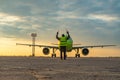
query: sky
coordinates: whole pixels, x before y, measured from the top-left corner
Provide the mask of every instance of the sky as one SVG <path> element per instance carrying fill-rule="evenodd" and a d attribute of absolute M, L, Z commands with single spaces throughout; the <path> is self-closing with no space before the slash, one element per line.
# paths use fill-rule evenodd
<path fill-rule="evenodd" d="M 7 56 L 5 55 L 12 56 L 20 56 L 18 55 L 26 56 L 31 55 L 31 47 L 23 46 L 16 46 L 16 43 L 31 43 L 31 33 L 37 33 L 36 42 L 38 44 L 42 44 L 51 45 L 51 43 L 57 43 L 57 41 L 55 37 L 57 30 L 60 34 L 65 33 L 66 33 L 66 29 L 69 30 L 70 34 L 74 41 L 74 43 L 79 43 L 83 45 L 92 45 L 111 44 L 118 45 L 114 47 L 102 48 L 96 48 L 90 49 L 90 54 L 87 56 L 97 57 L 105 56 L 103 57 L 115 56 L 119 56 L 120 58 L 120 35 L 119 37 L 120 31 L 120 0 L 0 0 L 0 51 L 0 55 L 3 56 Z M 43 48 L 37 48 L 36 46 L 36 55 L 39 56 L 43 55 L 41 49 Z M 74 51 L 68 55 L 74 56 Z"/>

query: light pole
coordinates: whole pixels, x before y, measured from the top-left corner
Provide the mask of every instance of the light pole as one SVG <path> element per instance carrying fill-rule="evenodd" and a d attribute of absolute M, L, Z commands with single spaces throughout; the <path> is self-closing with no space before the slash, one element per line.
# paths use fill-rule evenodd
<path fill-rule="evenodd" d="M 35 56 L 35 39 L 37 36 L 37 34 L 35 33 L 31 33 L 32 41 L 32 56 Z"/>

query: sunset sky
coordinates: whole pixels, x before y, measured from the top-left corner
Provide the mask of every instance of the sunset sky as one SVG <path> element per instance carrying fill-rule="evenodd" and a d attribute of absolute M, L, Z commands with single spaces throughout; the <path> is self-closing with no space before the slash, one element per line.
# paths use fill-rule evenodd
<path fill-rule="evenodd" d="M 101 57 L 118 56 L 120 57 L 120 0 L 0 0 L 0 56 L 17 56 L 21 55 L 23 56 L 27 56 L 31 55 L 31 47 L 23 46 L 16 46 L 16 43 L 31 43 L 31 36 L 30 36 L 33 32 L 37 33 L 36 42 L 38 44 L 42 44 L 51 45 L 51 43 L 57 43 L 57 41 L 55 37 L 57 31 L 59 30 L 60 34 L 65 32 L 66 29 L 69 30 L 70 34 L 74 41 L 74 43 L 76 43 L 84 45 L 99 45 L 103 44 L 107 45 L 108 44 L 113 44 L 118 46 L 113 47 L 101 48 L 97 48 L 89 49 L 91 53 L 87 56 L 97 57 Z M 37 48 L 36 46 L 36 55 L 39 56 L 43 56 L 42 52 L 42 48 Z M 74 56 L 75 54 L 74 50 L 72 53 L 68 53 L 69 56 Z"/>

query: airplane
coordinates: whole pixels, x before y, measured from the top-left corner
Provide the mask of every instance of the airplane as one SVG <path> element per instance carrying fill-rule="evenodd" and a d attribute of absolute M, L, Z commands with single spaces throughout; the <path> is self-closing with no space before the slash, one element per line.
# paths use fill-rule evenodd
<path fill-rule="evenodd" d="M 74 46 L 76 45 L 80 45 L 78 44 L 73 44 L 73 39 L 70 37 L 67 41 L 67 43 L 66 50 L 67 48 L 66 52 L 70 52 L 74 50 L 75 50 L 76 53 L 75 56 L 77 58 L 81 57 L 80 56 L 79 49 L 82 49 L 82 53 L 85 57 L 86 56 L 89 54 L 89 49 L 87 48 L 101 47 L 101 48 L 106 47 L 113 46 L 117 46 L 115 45 L 101 45 L 87 46 L 81 46 L 81 43 L 80 46 Z M 58 50 L 60 50 L 60 48 L 59 44 L 55 44 L 53 43 L 54 46 L 45 45 L 41 45 L 37 44 L 39 45 L 35 44 L 28 44 L 16 43 L 16 45 L 20 45 L 31 46 L 29 47 L 33 46 L 36 47 L 34 46 L 39 47 L 43 47 L 43 50 L 42 51 L 44 55 L 48 55 L 50 53 L 50 49 L 52 49 L 52 53 L 51 55 L 52 59 L 54 57 L 56 57 L 56 53 L 54 53 Z M 56 45 L 57 45 L 57 46 L 56 47 Z"/>

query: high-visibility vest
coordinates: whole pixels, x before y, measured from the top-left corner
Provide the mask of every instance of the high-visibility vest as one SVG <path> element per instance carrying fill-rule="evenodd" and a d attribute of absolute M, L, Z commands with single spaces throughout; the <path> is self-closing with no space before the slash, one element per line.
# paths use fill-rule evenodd
<path fill-rule="evenodd" d="M 67 36 L 63 36 L 65 37 L 61 37 L 60 40 L 60 46 L 66 46 L 67 44 Z"/>

